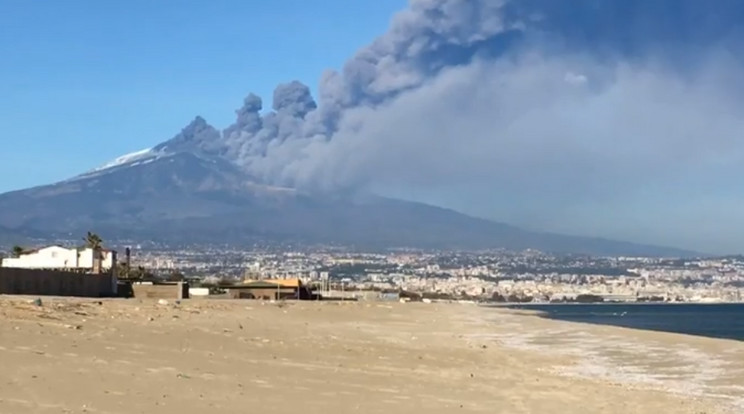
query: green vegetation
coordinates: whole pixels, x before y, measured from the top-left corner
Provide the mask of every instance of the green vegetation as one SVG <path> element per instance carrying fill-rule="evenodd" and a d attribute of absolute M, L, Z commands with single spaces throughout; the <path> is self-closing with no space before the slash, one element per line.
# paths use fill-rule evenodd
<path fill-rule="evenodd" d="M 85 247 L 93 250 L 93 273 L 101 273 L 103 255 L 102 251 L 103 247 L 103 241 L 100 236 L 95 233 L 88 231 L 86 237 L 82 238 L 85 243 Z"/>
<path fill-rule="evenodd" d="M 144 267 L 143 266 L 131 267 L 127 266 L 127 264 L 123 262 L 119 262 L 117 266 L 117 272 L 118 278 L 122 280 L 137 281 L 141 281 L 145 280 L 150 281 L 157 279 L 155 275 Z"/>
<path fill-rule="evenodd" d="M 86 237 L 82 238 L 85 243 L 85 247 L 93 249 L 98 250 L 102 249 L 103 241 L 100 236 L 95 233 L 88 231 Z"/>
<path fill-rule="evenodd" d="M 166 281 L 173 282 L 180 282 L 185 281 L 186 278 L 185 278 L 184 274 L 177 270 L 172 270 L 165 278 Z"/>
<path fill-rule="evenodd" d="M 16 258 L 20 257 L 23 253 L 24 252 L 24 248 L 18 245 L 14 245 L 16 246 L 13 246 L 12 251 L 11 250 L 12 257 Z"/>

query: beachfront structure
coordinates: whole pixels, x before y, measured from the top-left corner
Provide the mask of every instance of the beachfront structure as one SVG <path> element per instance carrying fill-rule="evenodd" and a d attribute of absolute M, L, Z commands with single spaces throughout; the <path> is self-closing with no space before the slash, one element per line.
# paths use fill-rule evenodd
<path fill-rule="evenodd" d="M 307 300 L 312 298 L 312 294 L 308 288 L 302 284 L 301 279 L 295 278 L 293 279 L 278 279 L 246 281 L 242 284 L 232 285 L 227 288 L 229 296 L 236 299 L 254 299 L 271 300 L 290 299 Z"/>
<path fill-rule="evenodd" d="M 95 252 L 92 248 L 86 247 L 80 247 L 68 248 L 61 246 L 55 245 L 37 249 L 24 251 L 17 257 L 3 258 L 0 266 L 12 268 L 39 269 L 47 269 L 81 271 L 94 271 Z M 101 272 L 116 272 L 116 251 L 107 249 L 101 249 Z"/>

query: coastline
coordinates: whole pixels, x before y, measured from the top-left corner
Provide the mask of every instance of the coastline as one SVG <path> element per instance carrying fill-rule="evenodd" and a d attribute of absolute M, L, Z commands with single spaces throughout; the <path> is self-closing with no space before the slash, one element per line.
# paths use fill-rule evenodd
<path fill-rule="evenodd" d="M 684 381 L 648 383 L 644 372 L 626 375 L 633 362 L 650 362 L 637 351 L 642 346 L 658 358 L 664 348 L 673 351 L 678 364 L 696 361 L 709 377 L 696 376 L 688 386 L 710 385 L 720 373 L 699 362 L 710 356 L 716 361 L 726 357 L 744 361 L 744 346 L 726 341 L 689 338 L 677 335 L 562 322 L 509 311 L 466 304 L 358 302 L 296 302 L 278 303 L 238 300 L 190 300 L 162 305 L 153 300 L 92 300 L 45 298 L 41 307 L 28 303 L 28 298 L 0 297 L 0 338 L 0 363 L 6 368 L 0 372 L 0 412 L 24 413 L 78 411 L 119 413 L 146 412 L 190 414 L 204 412 L 243 413 L 247 405 L 263 412 L 282 413 L 301 412 L 428 413 L 474 412 L 519 413 L 619 413 L 656 414 L 660 412 L 721 414 L 735 412 L 736 406 L 728 396 L 673 392 L 663 386 L 684 385 Z M 633 358 L 603 353 L 618 337 L 636 347 Z M 672 369 L 662 364 L 655 369 Z"/>
<path fill-rule="evenodd" d="M 621 301 L 616 302 L 606 301 L 604 302 L 587 302 L 585 303 L 579 302 L 519 302 L 481 303 L 480 306 L 487 307 L 509 308 L 517 306 L 567 306 L 586 305 L 609 306 L 617 305 L 630 306 L 656 305 L 663 306 L 678 306 L 693 305 L 706 306 L 729 305 L 744 305 L 744 302 L 729 301 L 713 302 L 651 302 L 641 302 L 631 301 L 627 302 Z"/>
<path fill-rule="evenodd" d="M 665 332 L 704 337 L 744 341 L 744 322 L 737 316 L 744 312 L 744 303 L 732 303 L 627 303 L 611 303 L 601 304 L 597 303 L 545 304 L 519 304 L 507 306 L 506 309 L 533 312 L 544 318 L 569 322 L 584 323 L 594 325 L 605 325 L 659 332 Z"/>
<path fill-rule="evenodd" d="M 666 331 L 641 329 L 607 324 L 564 320 L 552 317 L 545 311 L 500 307 L 491 309 L 499 313 L 488 318 L 493 324 L 501 326 L 500 343 L 508 347 L 573 357 L 573 364 L 553 366 L 553 372 L 571 377 L 590 378 L 621 384 L 634 389 L 653 389 L 685 397 L 691 396 L 713 401 L 714 406 L 731 413 L 744 412 L 744 342 L 733 339 L 710 337 Z M 504 328 L 512 332 L 504 333 Z"/>

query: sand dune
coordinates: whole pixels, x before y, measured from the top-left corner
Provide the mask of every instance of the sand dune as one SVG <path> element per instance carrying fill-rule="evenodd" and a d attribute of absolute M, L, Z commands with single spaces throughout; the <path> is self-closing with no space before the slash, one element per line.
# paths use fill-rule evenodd
<path fill-rule="evenodd" d="M 26 298 L 0 298 L 0 413 L 260 413 L 441 413 L 464 412 L 513 413 L 735 413 L 744 389 L 744 347 L 741 343 L 549 321 L 503 310 L 453 304 L 345 303 L 289 303 L 282 305 L 249 301 L 191 300 L 163 305 L 155 301 L 42 298 L 42 306 L 35 306 Z"/>

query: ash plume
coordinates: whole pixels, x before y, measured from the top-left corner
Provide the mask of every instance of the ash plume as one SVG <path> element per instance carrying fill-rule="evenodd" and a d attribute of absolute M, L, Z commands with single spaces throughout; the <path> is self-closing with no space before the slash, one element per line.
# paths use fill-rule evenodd
<path fill-rule="evenodd" d="M 561 231 L 595 232 L 599 225 L 615 236 L 632 238 L 650 226 L 668 230 L 674 237 L 714 240 L 721 230 L 690 226 L 687 231 L 676 228 L 676 223 L 725 217 L 742 228 L 744 218 L 727 206 L 744 203 L 744 193 L 731 177 L 744 175 L 744 141 L 740 138 L 744 72 L 741 57 L 744 22 L 744 3 L 737 1 L 669 0 L 565 1 L 543 0 L 411 0 L 408 8 L 393 16 L 388 31 L 357 52 L 339 71 L 328 70 L 319 81 L 317 105 L 308 87 L 296 81 L 277 86 L 270 111 L 264 113 L 261 99 L 251 93 L 237 112 L 237 121 L 222 132 L 223 153 L 253 176 L 265 182 L 317 190 L 362 189 L 447 205 L 475 214 Z M 688 194 L 703 192 L 710 201 L 705 217 L 699 216 L 700 204 Z M 613 227 L 613 219 L 634 225 Z"/>

